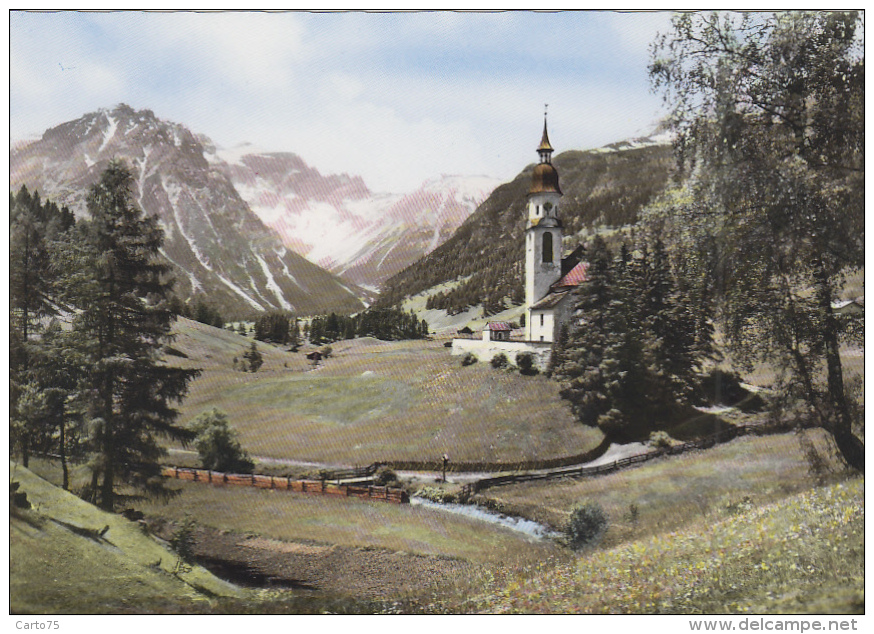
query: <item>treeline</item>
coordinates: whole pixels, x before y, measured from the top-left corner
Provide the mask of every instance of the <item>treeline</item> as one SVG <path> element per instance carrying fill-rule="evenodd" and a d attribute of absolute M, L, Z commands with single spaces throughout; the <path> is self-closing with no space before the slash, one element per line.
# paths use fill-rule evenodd
<path fill-rule="evenodd" d="M 77 221 L 68 210 L 43 202 L 23 188 L 10 199 L 10 446 L 26 466 L 33 452 L 61 455 L 64 488 L 70 488 L 68 461 L 75 456 L 91 470 L 90 482 L 77 493 L 108 511 L 129 496 L 165 493 L 157 459 L 164 453 L 158 437 L 189 441 L 191 433 L 174 425 L 178 413 L 173 404 L 181 401 L 199 370 L 172 368 L 161 363 L 174 315 L 169 306 L 172 295 L 172 278 L 167 265 L 159 260 L 164 235 L 155 217 L 145 216 L 132 200 L 133 176 L 126 166 L 113 160 L 86 195 L 87 217 Z"/>
<path fill-rule="evenodd" d="M 269 311 L 259 316 L 254 325 L 254 335 L 255 339 L 266 342 L 295 347 L 300 343 L 300 327 L 298 321 L 293 314 L 287 311 Z"/>
<path fill-rule="evenodd" d="M 486 201 L 462 225 L 451 238 L 422 259 L 385 282 L 377 306 L 397 306 L 405 298 L 446 282 L 465 280 L 454 289 L 432 302 L 432 306 L 454 313 L 462 312 L 472 306 L 483 305 L 488 314 L 495 314 L 509 305 L 521 303 L 523 294 L 524 234 L 527 217 L 527 194 L 531 181 L 531 166 L 510 182 L 496 188 Z M 672 172 L 673 164 L 670 146 L 652 146 L 642 148 L 608 152 L 564 152 L 554 159 L 564 195 L 560 204 L 560 214 L 564 227 L 565 249 L 576 246 L 575 237 L 582 229 L 600 226 L 622 226 L 636 223 L 640 210 L 665 190 Z"/>
<path fill-rule="evenodd" d="M 201 323 L 219 328 L 223 328 L 225 321 L 223 315 L 214 305 L 200 295 L 186 302 L 176 295 L 173 295 L 169 304 L 169 309 L 176 315 L 188 318 Z"/>
<path fill-rule="evenodd" d="M 304 333 L 312 344 L 317 345 L 345 339 L 368 336 L 383 340 L 422 339 L 429 335 L 429 326 L 425 320 L 420 321 L 412 311 L 407 312 L 394 308 L 371 308 L 356 315 L 350 316 L 339 315 L 332 313 L 326 317 L 316 317 L 304 326 Z"/>

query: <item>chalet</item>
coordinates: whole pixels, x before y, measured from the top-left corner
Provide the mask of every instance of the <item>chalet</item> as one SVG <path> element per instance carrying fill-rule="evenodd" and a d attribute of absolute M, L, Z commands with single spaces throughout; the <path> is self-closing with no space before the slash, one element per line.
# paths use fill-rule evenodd
<path fill-rule="evenodd" d="M 482 334 L 483 341 L 509 341 L 512 328 L 507 322 L 488 322 L 483 329 Z"/>

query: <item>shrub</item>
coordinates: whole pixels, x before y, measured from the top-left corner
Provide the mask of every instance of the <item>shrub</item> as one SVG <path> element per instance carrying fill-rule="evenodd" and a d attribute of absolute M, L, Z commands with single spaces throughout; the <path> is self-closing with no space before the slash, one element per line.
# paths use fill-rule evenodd
<path fill-rule="evenodd" d="M 196 524 L 192 518 L 186 515 L 186 516 L 179 528 L 173 534 L 169 542 L 169 544 L 179 557 L 176 563 L 173 573 L 177 575 L 186 573 L 192 571 L 192 565 L 195 561 L 194 549 Z"/>
<path fill-rule="evenodd" d="M 195 447 L 199 454 L 203 467 L 210 470 L 251 473 L 254 467 L 254 463 L 240 445 L 237 432 L 229 426 L 227 415 L 223 412 L 215 408 L 208 412 L 204 412 L 192 421 L 189 426 L 196 435 L 194 442 Z"/>
<path fill-rule="evenodd" d="M 374 482 L 377 486 L 396 487 L 401 485 L 395 472 L 389 468 L 384 466 L 378 468 L 374 477 Z"/>
<path fill-rule="evenodd" d="M 651 433 L 649 440 L 649 445 L 657 449 L 665 449 L 670 448 L 674 444 L 673 440 L 667 432 L 663 431 L 656 431 Z"/>
<path fill-rule="evenodd" d="M 580 549 L 597 544 L 606 532 L 608 527 L 608 519 L 600 504 L 587 502 L 576 506 L 572 509 L 567 530 L 568 541 L 573 549 Z"/>
<path fill-rule="evenodd" d="M 437 487 L 426 486 L 415 492 L 415 496 L 434 502 L 441 503 L 456 503 L 459 501 L 457 495 Z"/>
<path fill-rule="evenodd" d="M 535 375 L 539 373 L 539 369 L 534 365 L 534 356 L 532 353 L 525 352 L 516 354 L 516 364 L 521 374 L 526 375 Z"/>
<path fill-rule="evenodd" d="M 469 366 L 475 364 L 478 360 L 476 356 L 471 353 L 468 353 L 463 356 L 462 361 L 462 366 Z"/>
<path fill-rule="evenodd" d="M 504 353 L 500 353 L 491 358 L 490 362 L 493 368 L 497 369 L 501 369 L 507 367 L 508 363 L 507 357 Z"/>

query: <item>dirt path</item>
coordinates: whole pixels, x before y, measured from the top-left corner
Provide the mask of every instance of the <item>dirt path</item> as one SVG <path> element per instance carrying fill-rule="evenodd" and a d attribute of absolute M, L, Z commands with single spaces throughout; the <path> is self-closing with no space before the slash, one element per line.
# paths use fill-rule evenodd
<path fill-rule="evenodd" d="M 415 595 L 444 587 L 473 568 L 474 564 L 459 560 L 369 548 L 362 548 L 306 542 L 287 542 L 259 536 L 232 533 L 201 526 L 196 529 L 194 551 L 199 562 L 218 576 L 241 586 L 287 588 L 317 595 L 347 595 L 362 599 L 383 600 Z M 174 529 L 170 523 L 152 527 L 158 536 L 168 540 Z"/>

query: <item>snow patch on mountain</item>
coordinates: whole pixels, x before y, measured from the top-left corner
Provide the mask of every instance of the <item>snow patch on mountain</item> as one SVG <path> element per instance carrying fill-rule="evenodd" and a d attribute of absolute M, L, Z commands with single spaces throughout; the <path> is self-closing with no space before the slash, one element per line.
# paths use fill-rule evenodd
<path fill-rule="evenodd" d="M 104 133 L 103 141 L 98 150 L 97 154 L 103 151 L 103 150 L 112 139 L 114 137 L 118 127 L 118 121 L 107 113 L 106 117 L 108 121 L 108 126 Z"/>
<path fill-rule="evenodd" d="M 255 256 L 261 267 L 267 281 L 267 288 L 271 290 L 276 297 L 281 307 L 287 310 L 294 310 L 294 308 L 285 298 L 281 289 L 274 278 L 266 261 L 256 252 Z"/>

